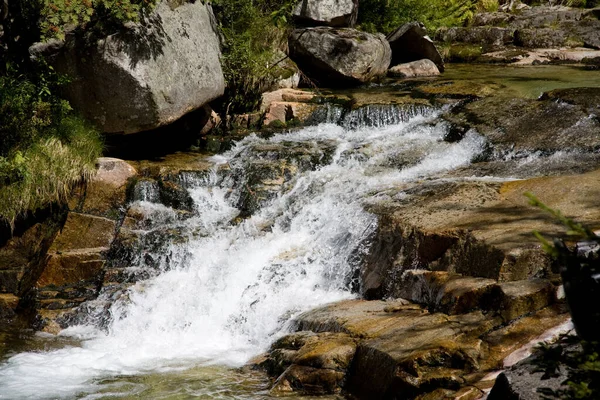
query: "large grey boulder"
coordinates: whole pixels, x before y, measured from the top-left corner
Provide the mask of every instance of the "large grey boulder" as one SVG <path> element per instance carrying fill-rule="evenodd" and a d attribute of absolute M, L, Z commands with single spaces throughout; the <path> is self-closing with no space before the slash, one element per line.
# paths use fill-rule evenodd
<path fill-rule="evenodd" d="M 198 1 L 173 8 L 164 0 L 144 23 L 131 26 L 126 30 L 98 40 L 91 44 L 70 35 L 60 50 L 49 55 L 43 53 L 58 72 L 68 75 L 73 81 L 66 87 L 65 95 L 75 109 L 92 121 L 105 133 L 133 133 L 151 129 L 171 123 L 223 94 L 225 84 L 220 62 L 220 46 L 214 27 L 214 16 L 210 6 Z M 29 51 L 35 56 L 48 51 L 42 46 L 35 46 Z M 56 50 L 57 46 L 49 46 Z"/>
<path fill-rule="evenodd" d="M 406 63 L 423 59 L 428 59 L 434 62 L 440 71 L 444 72 L 444 64 L 443 59 L 432 41 L 427 35 L 425 28 L 419 22 L 412 22 L 403 25 L 387 36 L 392 52 L 391 66 Z"/>
<path fill-rule="evenodd" d="M 356 85 L 370 81 L 375 78 L 386 74 L 391 58 L 391 51 L 388 43 L 383 35 L 379 34 L 375 35 L 348 28 L 337 29 L 328 27 L 316 27 L 318 28 L 297 29 L 292 32 L 289 38 L 289 55 L 297 64 L 300 69 L 316 84 L 323 87 L 346 86 Z"/>
<path fill-rule="evenodd" d="M 312 26 L 320 26 L 322 25 L 336 27 L 352 27 L 356 23 L 358 12 L 358 0 L 300 0 L 296 6 L 293 12 L 294 19 L 297 23 Z"/>

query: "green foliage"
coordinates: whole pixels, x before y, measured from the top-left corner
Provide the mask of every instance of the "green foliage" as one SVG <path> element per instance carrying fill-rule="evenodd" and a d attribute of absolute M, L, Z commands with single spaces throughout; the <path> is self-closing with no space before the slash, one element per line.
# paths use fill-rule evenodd
<path fill-rule="evenodd" d="M 12 223 L 19 214 L 29 210 L 35 210 L 52 202 L 64 200 L 73 184 L 89 176 L 93 171 L 96 158 L 101 154 L 102 146 L 97 132 L 82 120 L 73 115 L 71 108 L 67 102 L 51 94 L 60 81 L 53 73 L 41 73 L 35 76 L 36 81 L 30 80 L 21 75 L 10 75 L 0 77 L 0 161 L 0 218 Z"/>
<path fill-rule="evenodd" d="M 151 11 L 156 5 L 159 0 L 41 0 L 40 25 L 42 37 L 49 38 L 55 37 L 60 39 L 64 38 L 66 29 L 86 25 L 92 23 L 102 28 L 110 26 L 117 26 L 129 21 L 139 21 L 144 12 Z"/>
<path fill-rule="evenodd" d="M 579 223 L 563 215 L 560 210 L 556 210 L 549 207 L 539 200 L 536 196 L 529 192 L 524 194 L 530 201 L 530 205 L 537 207 L 551 215 L 559 223 L 567 228 L 568 228 L 566 234 L 576 239 L 596 240 L 600 240 L 600 238 L 593 231 Z"/>
<path fill-rule="evenodd" d="M 261 92 L 271 84 L 275 76 L 275 71 L 271 66 L 277 62 L 277 50 L 285 47 L 287 30 L 294 0 L 219 0 L 214 2 L 213 7 L 224 39 L 223 58 L 222 58 L 224 73 L 227 85 L 222 112 L 231 113 L 239 113 L 256 109 L 260 102 Z"/>
<path fill-rule="evenodd" d="M 461 26 L 467 24 L 472 18 L 475 12 L 488 12 L 497 11 L 499 7 L 499 0 L 432 0 L 428 1 L 412 0 L 360 0 L 359 5 L 359 13 L 358 18 L 359 28 L 371 32 L 381 32 L 387 35 L 403 24 L 408 22 L 417 21 L 421 22 L 431 31 L 443 26 Z"/>
<path fill-rule="evenodd" d="M 497 1 L 493 0 L 432 0 L 427 2 L 420 0 L 360 0 L 358 22 L 361 29 L 372 32 L 380 32 L 388 34 L 403 24 L 412 21 L 422 22 L 428 29 L 433 30 L 442 26 L 458 26 L 466 24 L 472 17 L 475 11 L 478 10 L 497 7 Z"/>

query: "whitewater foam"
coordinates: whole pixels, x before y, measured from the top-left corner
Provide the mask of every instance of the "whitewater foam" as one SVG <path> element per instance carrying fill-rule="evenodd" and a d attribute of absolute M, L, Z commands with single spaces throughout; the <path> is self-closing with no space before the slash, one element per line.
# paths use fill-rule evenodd
<path fill-rule="evenodd" d="M 267 348 L 272 341 L 286 332 L 290 320 L 299 313 L 324 304 L 354 297 L 349 286 L 356 268 L 356 255 L 368 251 L 366 240 L 376 228 L 377 218 L 364 210 L 364 203 L 379 193 L 414 180 L 430 179 L 451 169 L 466 165 L 484 149 L 484 138 L 471 131 L 462 141 L 452 144 L 444 142 L 445 124 L 433 124 L 433 113 L 402 120 L 386 116 L 399 124 L 351 129 L 331 124 L 324 124 L 263 139 L 253 135 L 242 140 L 230 152 L 214 157 L 215 170 L 189 187 L 196 211 L 192 217 L 181 221 L 173 209 L 148 201 L 156 199 L 151 188 L 144 186 L 135 205 L 154 225 L 185 224 L 187 240 L 169 244 L 169 267 L 160 269 L 156 276 L 136 284 L 110 308 L 110 320 L 105 327 L 89 325 L 71 327 L 60 333 L 81 339 L 81 346 L 46 352 L 17 354 L 0 366 L 0 399 L 69 398 L 106 389 L 103 379 L 121 375 L 134 375 L 214 364 L 238 366 Z M 240 214 L 237 206 L 245 189 L 242 174 L 255 159 L 250 148 L 262 144 L 311 143 L 329 140 L 336 145 L 328 163 L 297 173 L 274 198 L 261 205 L 253 215 L 238 223 L 231 222 Z M 402 168 L 396 167 L 399 159 L 414 160 Z"/>

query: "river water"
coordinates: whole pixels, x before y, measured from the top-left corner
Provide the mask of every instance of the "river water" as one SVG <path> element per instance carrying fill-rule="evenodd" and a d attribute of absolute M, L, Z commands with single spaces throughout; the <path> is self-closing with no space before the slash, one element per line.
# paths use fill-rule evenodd
<path fill-rule="evenodd" d="M 274 340 L 288 332 L 290 321 L 298 314 L 321 305 L 357 296 L 351 291 L 357 256 L 367 250 L 367 240 L 376 227 L 377 219 L 365 210 L 365 206 L 391 197 L 402 198 L 402 187 L 424 180 L 430 180 L 469 163 L 485 149 L 485 140 L 475 132 L 469 132 L 460 142 L 448 143 L 443 140 L 448 130 L 447 124 L 436 122 L 436 111 L 426 109 L 407 112 L 397 109 L 393 117 L 374 108 L 358 122 L 354 119 L 341 124 L 323 124 L 273 136 L 267 139 L 252 135 L 244 139 L 228 152 L 211 158 L 214 167 L 210 173 L 187 183 L 195 207 L 192 218 L 181 219 L 174 210 L 154 202 L 150 194 L 133 204 L 148 220 L 147 231 L 173 226 L 184 236 L 166 246 L 169 258 L 151 278 L 137 283 L 100 318 L 90 318 L 86 323 L 68 328 L 55 337 L 38 334 L 13 338 L 14 350 L 3 357 L 0 367 L 0 399 L 100 399 L 117 398 L 188 399 L 256 399 L 267 397 L 268 381 L 261 373 L 238 369 L 253 357 L 265 351 Z M 297 172 L 284 180 L 279 193 L 259 204 L 249 218 L 238 218 L 243 200 L 248 194 L 249 172 L 258 164 L 274 160 L 256 148 L 274 148 L 305 147 L 322 156 L 309 166 L 288 159 Z M 86 305 L 93 317 L 95 304 Z"/>

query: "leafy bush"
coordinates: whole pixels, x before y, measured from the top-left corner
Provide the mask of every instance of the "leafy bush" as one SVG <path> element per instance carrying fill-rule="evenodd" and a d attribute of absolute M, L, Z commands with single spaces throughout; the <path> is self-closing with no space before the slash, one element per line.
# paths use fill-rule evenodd
<path fill-rule="evenodd" d="M 92 23 L 102 29 L 107 27 L 118 26 L 129 21 L 139 21 L 143 13 L 150 11 L 156 6 L 158 0 L 41 0 L 40 25 L 43 37 L 48 38 L 55 37 L 60 39 L 64 38 L 65 30 L 69 28 L 81 26 Z"/>
<path fill-rule="evenodd" d="M 433 30 L 442 26 L 460 26 L 468 23 L 476 11 L 494 11 L 498 9 L 498 0 L 432 0 L 427 2 L 420 0 L 360 0 L 358 22 L 361 29 L 372 32 L 381 32 L 387 35 L 403 24 L 412 21 L 422 22 L 428 29 Z"/>
<path fill-rule="evenodd" d="M 95 159 L 101 155 L 102 145 L 98 133 L 84 121 L 73 114 L 71 108 L 67 102 L 51 94 L 51 89 L 58 79 L 53 75 L 37 75 L 37 83 L 27 79 L 21 75 L 0 76 L 0 159 L 0 218 L 12 224 L 17 216 L 29 210 L 33 211 L 50 203 L 65 200 L 73 184 L 87 178 L 94 171 Z"/>
<path fill-rule="evenodd" d="M 262 91 L 267 89 L 274 79 L 275 71 L 270 67 L 278 61 L 278 50 L 285 49 L 290 18 L 294 0 L 218 0 L 213 3 L 214 9 L 224 41 L 223 57 L 222 61 L 227 87 L 222 106 L 222 113 L 240 113 L 256 109 L 260 102 Z"/>

